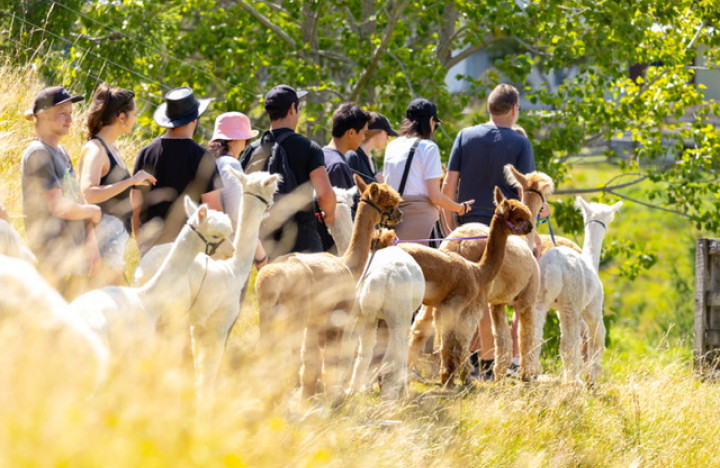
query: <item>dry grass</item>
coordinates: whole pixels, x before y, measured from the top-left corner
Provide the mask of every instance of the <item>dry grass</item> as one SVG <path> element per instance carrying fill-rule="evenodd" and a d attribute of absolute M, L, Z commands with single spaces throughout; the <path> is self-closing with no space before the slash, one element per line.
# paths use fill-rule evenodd
<path fill-rule="evenodd" d="M 140 362 L 117 367 L 107 385 L 91 399 L 66 393 L 59 384 L 34 385 L 31 364 L 18 373 L 0 367 L 0 466 L 142 467 L 197 466 L 208 467 L 303 466 L 554 467 L 599 466 L 675 467 L 720 466 L 715 454 L 720 452 L 720 392 L 715 384 L 697 381 L 692 373 L 687 349 L 653 348 L 645 354 L 610 349 L 606 356 L 606 375 L 594 391 L 564 387 L 555 382 L 520 385 L 482 384 L 462 392 L 446 393 L 438 387 L 413 384 L 411 397 L 399 402 L 382 402 L 374 396 L 358 396 L 333 407 L 319 402 L 301 406 L 291 389 L 297 356 L 284 357 L 277 342 L 264 349 L 257 345 L 257 308 L 251 294 L 233 334 L 216 399 L 201 410 L 195 407 L 191 372 L 174 360 L 157 353 Z M 20 117 L 42 85 L 31 70 L 15 70 L 0 66 L 0 199 L 15 214 L 20 214 L 19 158 L 32 135 L 32 125 Z M 5 356 L 17 354 L 41 367 L 43 356 L 33 356 L 34 344 L 26 341 L 21 349 L 3 349 Z M 80 124 L 63 142 L 71 155 L 77 155 L 84 140 Z M 123 142 L 124 154 L 130 164 L 142 142 L 128 139 Z M 649 349 L 631 345 L 633 336 L 626 334 L 623 349 Z M 77 106 L 76 123 L 82 120 L 83 107 Z M 21 218 L 13 218 L 13 224 L 22 231 Z M 7 319 L 0 326 L 13 327 Z"/>

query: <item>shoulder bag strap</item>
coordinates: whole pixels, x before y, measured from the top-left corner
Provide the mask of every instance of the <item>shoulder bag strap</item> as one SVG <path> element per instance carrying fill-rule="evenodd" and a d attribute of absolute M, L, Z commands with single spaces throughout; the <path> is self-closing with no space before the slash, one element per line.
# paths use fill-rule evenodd
<path fill-rule="evenodd" d="M 115 155 L 111 152 L 105 141 L 100 137 L 96 135 L 91 138 L 91 140 L 97 140 L 102 145 L 106 152 L 110 162 L 110 166 L 109 173 L 118 163 L 116 159 L 115 160 Z"/>
<path fill-rule="evenodd" d="M 416 150 L 422 138 L 417 138 L 411 147 L 409 152 L 404 170 L 398 191 L 399 195 L 402 196 L 404 191 L 407 179 L 413 158 Z"/>

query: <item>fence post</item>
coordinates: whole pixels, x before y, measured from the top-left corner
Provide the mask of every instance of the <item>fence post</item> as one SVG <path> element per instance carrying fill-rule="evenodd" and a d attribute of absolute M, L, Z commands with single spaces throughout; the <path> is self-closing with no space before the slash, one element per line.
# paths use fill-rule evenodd
<path fill-rule="evenodd" d="M 720 359 L 720 239 L 698 239 L 696 246 L 695 285 L 694 343 L 694 367 L 702 375 L 715 374 L 719 369 Z"/>

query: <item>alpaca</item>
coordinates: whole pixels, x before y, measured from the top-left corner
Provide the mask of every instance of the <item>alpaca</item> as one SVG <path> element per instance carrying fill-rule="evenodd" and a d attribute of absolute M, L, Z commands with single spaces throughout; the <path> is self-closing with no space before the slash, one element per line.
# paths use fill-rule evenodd
<path fill-rule="evenodd" d="M 69 312 L 67 302 L 49 285 L 32 265 L 21 259 L 0 255 L 0 340 L 3 344 L 3 352 L 0 358 L 1 381 L 3 381 L 3 392 L 10 389 L 10 384 L 21 393 L 28 391 L 36 393 L 40 388 L 46 398 L 48 392 L 64 397 L 71 394 L 83 399 L 92 394 L 106 380 L 108 361 L 108 351 L 99 338 L 79 317 Z"/>
<path fill-rule="evenodd" d="M 582 212 L 585 224 L 585 237 L 581 255 L 569 247 L 561 246 L 551 249 L 540 258 L 541 284 L 536 305 L 538 319 L 536 323 L 536 336 L 539 343 L 542 339 L 543 328 L 548 308 L 552 306 L 558 310 L 561 330 L 560 351 L 564 367 L 564 382 L 572 384 L 581 384 L 582 367 L 582 331 L 587 330 L 587 362 L 585 366 L 589 384 L 593 385 L 602 373 L 602 356 L 604 352 L 605 329 L 602 310 L 604 294 L 603 287 L 598 275 L 600 256 L 603 240 L 607 227 L 623 202 L 618 202 L 613 205 L 606 205 L 598 203 L 588 203 L 578 196 L 575 204 Z"/>
<path fill-rule="evenodd" d="M 190 294 L 187 284 L 188 271 L 197 254 L 224 241 L 232 232 L 231 220 L 226 214 L 207 209 L 206 205 L 196 206 L 189 197 L 185 197 L 185 211 L 189 218 L 172 246 L 171 251 L 151 280 L 141 287 L 132 287 L 110 286 L 87 292 L 70 303 L 71 312 L 78 314 L 105 342 L 113 355 L 119 358 L 131 350 L 143 349 L 153 339 L 157 318 L 170 309 L 186 307 L 190 302 Z"/>
<path fill-rule="evenodd" d="M 367 262 L 371 244 L 371 235 L 377 223 L 391 219 L 399 219 L 398 205 L 401 199 L 395 191 L 385 184 L 372 183 L 368 185 L 359 177 L 355 176 L 356 184 L 361 194 L 349 247 L 341 258 L 326 253 L 312 254 L 290 254 L 267 266 L 259 272 L 256 282 L 260 313 L 261 333 L 265 339 L 273 328 L 282 327 L 284 322 L 293 322 L 277 335 L 283 339 L 293 341 L 287 330 L 305 328 L 302 351 L 301 392 L 306 399 L 317 393 L 317 381 L 321 377 L 323 360 L 321 356 L 322 343 L 327 337 L 327 332 L 334 327 L 343 329 L 348 321 L 345 317 L 353 310 L 355 302 L 355 288 Z M 341 357 L 333 339 L 324 346 L 325 362 Z M 337 391 L 336 384 L 338 379 L 325 375 L 325 393 Z"/>
<path fill-rule="evenodd" d="M 38 262 L 33 253 L 25 246 L 20 236 L 15 230 L 7 221 L 0 219 L 0 255 L 3 255 L 22 259 L 34 265 Z"/>
<path fill-rule="evenodd" d="M 477 306 L 487 302 L 488 293 L 495 277 L 501 269 L 506 251 L 505 246 L 511 234 L 527 234 L 532 231 L 531 212 L 520 202 L 506 199 L 497 187 L 495 193 L 496 208 L 480 262 L 471 262 L 453 252 L 443 251 L 412 243 L 400 244 L 401 248 L 410 254 L 421 267 L 426 283 L 423 304 L 433 308 L 438 334 L 440 338 L 441 380 L 444 385 L 452 385 L 454 374 L 458 371 L 463 381 L 467 376 L 465 362 L 469 353 L 468 349 L 472 335 L 482 315 L 483 308 Z M 521 347 L 525 353 L 529 352 L 533 335 L 527 332 L 521 341 Z M 418 346 L 420 341 L 416 332 L 416 321 L 413 325 L 412 337 L 414 346 Z M 528 325 L 532 331 L 532 321 Z M 420 347 L 414 350 L 416 355 Z"/>
<path fill-rule="evenodd" d="M 518 318 L 521 332 L 525 337 L 520 340 L 527 343 L 526 352 L 521 352 L 521 374 L 524 380 L 529 380 L 540 372 L 539 353 L 535 345 L 530 346 L 533 327 L 534 306 L 539 285 L 539 270 L 532 251 L 533 243 L 529 236 L 525 239 L 514 236 L 508 239 L 505 248 L 505 260 L 493 282 L 488 295 L 495 342 L 495 358 L 494 373 L 496 380 L 500 380 L 505 374 L 512 361 L 512 350 L 510 332 L 505 314 L 505 305 L 513 305 Z M 522 202 L 530 209 L 532 222 L 535 222 L 544 202 L 554 189 L 553 179 L 541 172 L 534 172 L 523 175 L 511 165 L 505 165 L 505 172 L 507 180 L 522 189 Z M 414 363 L 432 330 L 434 311 L 430 308 L 424 307 L 416 317 L 410 347 L 410 362 Z M 482 256 L 487 244 L 486 238 L 457 240 L 446 240 L 441 245 L 439 250 L 457 253 L 471 262 L 477 262 Z M 480 223 L 468 223 L 455 229 L 448 238 L 470 238 L 488 236 L 489 227 Z M 485 309 L 485 305 L 481 303 L 477 306 Z"/>
<path fill-rule="evenodd" d="M 378 320 L 385 320 L 388 329 L 389 343 L 382 363 L 390 368 L 384 375 L 381 390 L 385 397 L 395 397 L 407 391 L 407 371 L 408 337 L 413 314 L 422 304 L 425 293 L 425 281 L 422 270 L 415 260 L 407 253 L 399 247 L 392 245 L 396 240 L 394 231 L 380 232 L 378 240 L 378 249 L 371 258 L 366 270 L 358 285 L 358 302 L 359 308 L 354 329 L 359 338 L 358 354 L 355 363 L 350 384 L 350 391 L 364 390 L 367 383 L 367 374 L 373 355 L 373 350 L 376 343 Z"/>
<path fill-rule="evenodd" d="M 333 187 L 336 197 L 337 202 L 334 221 L 327 227 L 334 240 L 338 255 L 342 255 L 346 252 L 350 242 L 353 227 L 352 210 L 357 192 L 357 186 L 350 189 L 345 189 Z"/>

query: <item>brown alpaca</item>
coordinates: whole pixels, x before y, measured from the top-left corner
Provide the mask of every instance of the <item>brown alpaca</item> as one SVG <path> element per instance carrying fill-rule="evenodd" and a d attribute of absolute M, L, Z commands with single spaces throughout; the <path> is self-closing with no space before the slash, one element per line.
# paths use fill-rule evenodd
<path fill-rule="evenodd" d="M 423 304 L 434 309 L 437 329 L 440 337 L 441 380 L 444 385 L 452 385 L 455 374 L 459 372 L 463 381 L 467 376 L 465 363 L 469 353 L 468 349 L 472 335 L 482 315 L 482 309 L 477 305 L 486 303 L 489 289 L 503 262 L 506 243 L 510 234 L 528 234 L 532 229 L 530 211 L 520 202 L 506 199 L 497 187 L 495 193 L 496 209 L 480 261 L 471 262 L 452 252 L 445 252 L 417 244 L 407 243 L 399 245 L 402 249 L 409 253 L 421 267 L 426 283 L 426 289 Z M 415 337 L 414 331 L 410 336 Z"/>
<path fill-rule="evenodd" d="M 490 315 L 493 322 L 493 334 L 495 338 L 495 364 L 494 371 L 497 381 L 504 375 L 512 360 L 512 351 L 509 328 L 505 314 L 505 305 L 513 305 L 518 316 L 520 328 L 521 374 L 524 380 L 529 380 L 540 372 L 538 345 L 533 343 L 532 333 L 534 318 L 534 306 L 539 286 L 539 269 L 532 252 L 532 241 L 513 237 L 509 239 L 505 246 L 505 259 L 488 293 L 488 301 L 491 305 Z M 524 175 L 519 172 L 511 165 L 506 165 L 505 170 L 507 179 L 522 189 L 522 200 L 531 213 L 531 221 L 535 222 L 544 202 L 553 190 L 552 178 L 541 172 L 534 172 Z M 409 363 L 412 363 L 418 356 L 432 330 L 434 311 L 424 307 L 416 317 L 411 338 Z M 470 239 L 459 241 L 444 241 L 439 249 L 443 251 L 456 253 L 472 262 L 478 261 L 484 253 L 487 243 L 487 239 Z M 475 237 L 488 235 L 489 227 L 479 223 L 468 223 L 456 229 L 450 234 L 449 238 Z M 484 310 L 486 306 L 480 301 L 476 306 Z"/>
<path fill-rule="evenodd" d="M 272 336 L 284 341 L 294 339 L 285 331 L 305 329 L 302 357 L 301 384 L 303 397 L 308 398 L 317 393 L 317 382 L 323 371 L 323 344 L 325 344 L 324 355 L 326 361 L 340 359 L 338 339 L 324 343 L 328 331 L 351 324 L 348 318 L 355 304 L 355 289 L 369 256 L 372 232 L 379 222 L 398 220 L 400 216 L 397 207 L 402 198 L 388 185 L 373 183 L 366 185 L 357 175 L 354 180 L 362 194 L 353 227 L 353 232 L 348 249 L 341 258 L 326 253 L 310 254 L 290 254 L 260 270 L 255 285 L 259 300 L 261 332 L 266 338 L 271 328 L 282 327 L 280 332 Z M 328 392 L 338 380 L 327 375 L 325 388 Z M 273 347 L 277 343 L 267 343 Z"/>

